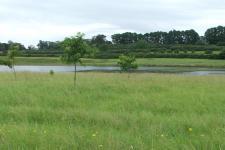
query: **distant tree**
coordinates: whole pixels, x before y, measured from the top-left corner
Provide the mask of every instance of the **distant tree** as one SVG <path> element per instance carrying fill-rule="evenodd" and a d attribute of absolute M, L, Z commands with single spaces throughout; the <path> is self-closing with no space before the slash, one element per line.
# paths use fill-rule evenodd
<path fill-rule="evenodd" d="M 158 31 L 160 32 L 153 32 L 147 35 L 150 36 L 148 38 L 150 42 L 157 44 L 166 44 L 167 42 L 167 35 L 169 35 L 165 32 L 164 32 Z"/>
<path fill-rule="evenodd" d="M 62 61 L 69 64 L 73 64 L 74 66 L 74 86 L 76 83 L 76 77 L 77 67 L 77 63 L 82 63 L 81 57 L 82 58 L 88 55 L 92 55 L 94 54 L 96 50 L 95 48 L 91 48 L 85 41 L 83 38 L 84 36 L 85 35 L 81 33 L 77 33 L 77 35 L 67 38 L 63 41 L 64 53 L 62 56 Z"/>
<path fill-rule="evenodd" d="M 217 26 L 219 27 L 216 27 L 208 29 L 207 30 L 205 33 L 205 37 L 206 39 L 209 44 L 216 44 L 220 42 L 225 42 L 225 27 L 221 26 Z"/>
<path fill-rule="evenodd" d="M 0 52 L 5 53 L 6 53 L 9 48 L 9 44 L 7 43 L 0 43 Z"/>
<path fill-rule="evenodd" d="M 145 33 L 143 36 L 143 38 L 146 42 L 151 43 L 152 43 L 151 38 L 151 37 L 150 33 Z"/>
<path fill-rule="evenodd" d="M 101 51 L 103 51 L 107 50 L 112 43 L 106 39 L 106 36 L 102 34 L 98 34 L 100 35 L 93 36 L 91 40 L 90 41 L 90 45 L 92 45 L 96 47 Z"/>
<path fill-rule="evenodd" d="M 217 46 L 225 46 L 225 42 L 219 42 L 218 41 Z"/>
<path fill-rule="evenodd" d="M 167 43 L 170 44 L 196 44 L 197 42 L 200 38 L 198 34 L 195 30 L 191 29 L 192 30 L 179 31 L 175 30 L 169 31 L 168 35 L 167 36 Z"/>
<path fill-rule="evenodd" d="M 19 51 L 19 46 L 17 45 L 11 45 L 8 51 L 8 57 L 10 68 L 12 68 L 15 78 L 16 78 L 15 62 L 15 57 L 18 55 Z"/>
<path fill-rule="evenodd" d="M 107 42 L 106 36 L 101 34 L 98 35 L 94 36 L 93 36 L 91 40 L 91 43 L 97 45 L 97 46 L 100 45 L 108 43 Z"/>
<path fill-rule="evenodd" d="M 205 54 L 213 54 L 213 51 L 211 50 L 207 50 L 206 49 Z"/>
<path fill-rule="evenodd" d="M 138 65 L 137 65 L 135 56 L 131 55 L 123 55 L 119 56 L 118 66 L 119 65 L 122 72 L 131 72 L 129 71 L 134 70 L 138 68 Z"/>
<path fill-rule="evenodd" d="M 48 42 L 48 50 L 61 50 L 61 42 L 57 41 L 55 42 Z"/>
<path fill-rule="evenodd" d="M 38 44 L 37 45 L 37 46 L 39 50 L 48 49 L 48 43 L 45 41 L 40 40 Z"/>
<path fill-rule="evenodd" d="M 195 44 L 200 40 L 200 36 L 199 35 L 195 30 L 191 29 L 192 30 L 188 30 L 184 31 L 184 44 Z"/>
<path fill-rule="evenodd" d="M 225 50 L 223 50 L 223 52 L 222 50 L 220 54 L 219 55 L 220 60 L 221 59 L 225 59 Z"/>
<path fill-rule="evenodd" d="M 112 40 L 114 44 L 131 44 L 143 39 L 144 39 L 144 36 L 141 34 L 134 33 L 128 32 L 120 34 L 115 34 L 111 36 Z"/>
<path fill-rule="evenodd" d="M 167 38 L 168 42 L 168 44 L 184 44 L 184 32 L 183 31 L 171 30 L 173 31 L 169 31 Z"/>
<path fill-rule="evenodd" d="M 8 43 L 0 43 L 0 52 L 7 54 L 7 52 L 10 48 L 11 47 L 18 47 L 18 51 L 26 50 L 25 46 L 23 44 L 14 42 L 12 41 L 8 41 Z"/>
<path fill-rule="evenodd" d="M 11 41 L 8 41 L 8 48 L 14 47 L 18 47 L 17 48 L 18 51 L 26 50 L 25 46 L 23 44 Z"/>
<path fill-rule="evenodd" d="M 44 41 L 40 40 L 38 44 L 37 43 L 38 50 L 61 50 L 61 42 L 56 41 L 58 42 Z"/>
<path fill-rule="evenodd" d="M 147 41 L 143 40 L 141 40 L 137 41 L 134 45 L 134 48 L 139 49 L 147 49 L 149 47 L 149 43 Z"/>
<path fill-rule="evenodd" d="M 207 43 L 205 36 L 200 36 L 198 42 L 197 40 L 196 45 L 206 45 Z"/>
<path fill-rule="evenodd" d="M 35 46 L 33 45 L 29 45 L 28 48 L 28 50 L 37 50 Z"/>

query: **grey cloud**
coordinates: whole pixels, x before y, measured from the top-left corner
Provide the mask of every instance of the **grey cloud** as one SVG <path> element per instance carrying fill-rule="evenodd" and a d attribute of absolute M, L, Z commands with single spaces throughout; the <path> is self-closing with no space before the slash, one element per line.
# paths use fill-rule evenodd
<path fill-rule="evenodd" d="M 5 23 L 4 27 L 7 28 L 7 24 L 11 25 L 7 30 L 17 31 L 24 30 L 22 27 L 25 23 L 30 30 L 34 29 L 37 30 L 43 30 L 44 27 L 39 26 L 34 28 L 36 22 L 43 25 L 47 24 L 52 27 L 57 26 L 56 29 L 60 28 L 66 30 L 68 26 L 71 27 L 73 26 L 78 27 L 86 26 L 94 24 L 107 24 L 115 27 L 109 27 L 101 28 L 94 25 L 95 29 L 93 28 L 91 31 L 87 29 L 89 35 L 103 32 L 108 35 L 115 32 L 124 31 L 148 32 L 160 30 L 167 31 L 173 29 L 189 29 L 194 28 L 202 35 L 206 29 L 212 26 L 221 24 L 221 25 L 225 24 L 224 18 L 225 14 L 225 1 L 219 0 L 173 0 L 114 0 L 112 1 L 98 0 L 41 0 L 37 1 L 31 0 L 0 0 L 0 20 L 1 18 L 0 26 Z M 27 44 L 36 43 L 38 38 L 48 39 L 52 41 L 54 35 L 49 36 L 52 31 L 48 33 L 43 33 L 42 37 L 39 35 L 32 35 L 30 39 L 26 40 L 27 36 L 30 32 L 26 34 L 26 37 L 20 34 L 20 40 L 29 41 Z M 19 39 L 19 38 L 14 38 L 19 35 L 13 32 L 9 35 L 1 35 L 0 40 Z M 57 32 L 54 36 L 61 39 L 63 35 L 57 35 Z"/>

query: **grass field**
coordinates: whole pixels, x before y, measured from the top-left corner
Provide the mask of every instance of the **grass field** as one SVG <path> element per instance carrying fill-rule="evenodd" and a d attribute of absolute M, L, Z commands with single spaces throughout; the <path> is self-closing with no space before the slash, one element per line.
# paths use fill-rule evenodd
<path fill-rule="evenodd" d="M 137 59 L 137 63 L 141 66 L 178 66 L 197 67 L 225 67 L 225 60 L 221 60 L 203 59 L 193 59 L 165 58 L 144 58 L 140 59 Z M 16 64 L 19 65 L 65 65 L 60 60 L 60 58 L 54 57 L 17 57 L 16 60 Z M 117 59 L 83 59 L 83 65 L 100 66 L 116 66 L 118 61 Z M 6 57 L 0 57 L 0 59 L 6 59 Z"/>
<path fill-rule="evenodd" d="M 78 73 L 78 81 L 75 89 L 73 85 L 73 74 L 56 74 L 53 76 L 46 74 L 18 73 L 16 81 L 11 73 L 0 73 L 0 149 L 88 149 L 92 150 L 103 149 L 109 150 L 150 149 L 188 149 L 225 149 L 225 119 L 224 115 L 225 111 L 224 107 L 225 103 L 225 76 L 192 76 L 149 74 L 145 73 L 141 74 L 131 74 L 129 79 L 127 74 L 107 73 Z"/>

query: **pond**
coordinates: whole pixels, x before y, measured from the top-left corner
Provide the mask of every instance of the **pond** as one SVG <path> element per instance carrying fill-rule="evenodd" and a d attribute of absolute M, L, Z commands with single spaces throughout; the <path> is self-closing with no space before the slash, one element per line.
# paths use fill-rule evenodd
<path fill-rule="evenodd" d="M 225 75 L 225 68 L 209 68 L 189 67 L 138 67 L 140 68 L 136 71 L 139 72 L 159 73 L 181 74 L 182 75 Z M 48 72 L 51 70 L 53 70 L 55 72 L 72 72 L 74 71 L 74 67 L 72 66 L 15 66 L 16 71 L 19 72 L 39 72 L 41 73 Z M 88 66 L 77 66 L 77 70 L 78 72 L 91 71 L 113 72 L 119 72 L 120 68 L 118 67 L 108 67 Z M 0 64 L 0 72 L 8 72 L 12 71 L 12 70 L 5 66 L 1 66 Z"/>

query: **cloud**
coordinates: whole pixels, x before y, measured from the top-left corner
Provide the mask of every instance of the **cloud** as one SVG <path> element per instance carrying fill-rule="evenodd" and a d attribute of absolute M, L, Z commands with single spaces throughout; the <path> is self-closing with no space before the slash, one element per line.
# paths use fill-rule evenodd
<path fill-rule="evenodd" d="M 124 32 L 128 30 L 121 30 L 119 26 L 111 25 L 112 24 L 96 23 L 91 24 L 75 25 L 66 25 L 58 24 L 60 25 L 48 23 L 30 22 L 29 24 L 25 23 L 15 23 L 7 24 L 9 23 L 4 24 L 0 24 L 0 31 L 1 35 L 4 35 L 4 38 L 8 40 L 5 41 L 11 40 L 20 42 L 25 43 L 31 44 L 40 40 L 52 40 L 56 41 L 59 40 L 63 40 L 64 37 L 75 35 L 78 32 L 88 33 L 85 36 L 89 38 L 93 35 L 102 33 L 107 35 L 109 36 L 115 32 Z"/>
<path fill-rule="evenodd" d="M 225 17 L 225 1 L 217 0 L 166 0 L 116 0 L 112 1 L 98 0 L 88 0 L 84 1 L 80 0 L 41 0 L 37 1 L 29 0 L 0 0 L 0 41 L 3 42 L 10 40 L 21 42 L 27 45 L 32 44 L 36 44 L 40 39 L 47 40 L 62 40 L 65 36 L 69 36 L 75 34 L 75 32 L 85 32 L 88 37 L 100 33 L 108 35 L 119 32 L 131 31 L 136 32 L 141 32 L 143 33 L 161 30 L 166 31 L 173 29 L 185 30 L 183 29 L 196 29 L 202 36 L 207 28 L 225 24 L 224 15 Z"/>

